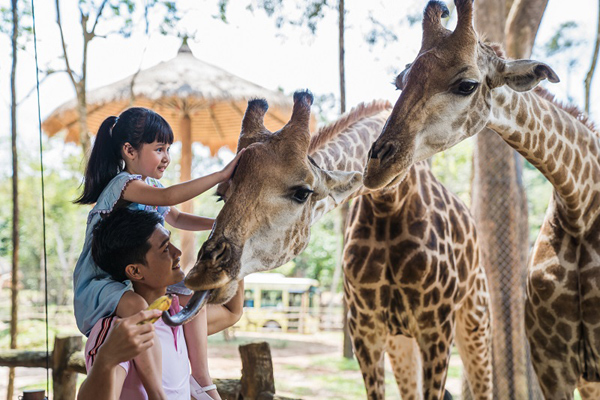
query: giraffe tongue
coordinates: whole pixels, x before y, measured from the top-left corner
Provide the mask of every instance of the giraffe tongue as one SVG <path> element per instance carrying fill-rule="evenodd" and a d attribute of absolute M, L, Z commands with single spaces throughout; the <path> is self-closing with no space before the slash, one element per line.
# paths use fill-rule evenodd
<path fill-rule="evenodd" d="M 172 316 L 167 311 L 163 311 L 162 318 L 165 323 L 170 326 L 178 326 L 188 322 L 195 317 L 207 301 L 210 296 L 211 290 L 207 290 L 205 291 L 195 291 L 187 305 L 176 314 Z"/>

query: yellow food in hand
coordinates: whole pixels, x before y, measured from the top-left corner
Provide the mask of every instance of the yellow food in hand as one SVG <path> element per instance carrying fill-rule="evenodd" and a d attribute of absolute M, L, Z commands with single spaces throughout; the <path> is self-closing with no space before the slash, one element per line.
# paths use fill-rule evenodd
<path fill-rule="evenodd" d="M 165 295 L 160 297 L 150 304 L 147 310 L 158 309 L 162 311 L 167 311 L 171 307 L 172 299 L 170 295 Z M 157 321 L 160 317 L 155 317 L 139 322 L 138 325 L 149 323 L 153 323 Z"/>

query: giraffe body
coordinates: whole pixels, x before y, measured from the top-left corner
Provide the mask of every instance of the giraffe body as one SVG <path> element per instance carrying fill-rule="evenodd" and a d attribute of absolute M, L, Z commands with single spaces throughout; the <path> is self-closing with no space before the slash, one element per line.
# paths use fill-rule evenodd
<path fill-rule="evenodd" d="M 526 330 L 531 349 L 532 361 L 546 399 L 572 399 L 574 387 L 579 386 L 583 398 L 598 398 L 600 375 L 600 242 L 600 138 L 576 111 L 558 104 L 542 90 L 531 91 L 542 79 L 558 82 L 558 77 L 548 65 L 530 60 L 505 60 L 497 47 L 480 42 L 472 26 L 473 5 L 471 0 L 456 0 L 458 20 L 455 31 L 446 30 L 439 21 L 448 11 L 441 2 L 430 1 L 424 13 L 422 47 L 417 58 L 395 81 L 402 92 L 384 129 L 373 145 L 364 179 L 366 187 L 377 188 L 399 179 L 412 164 L 448 148 L 488 126 L 529 161 L 553 184 L 554 192 L 541 231 L 534 246 L 527 271 Z"/>
<path fill-rule="evenodd" d="M 344 251 L 344 280 L 346 300 L 349 308 L 349 328 L 370 398 L 383 398 L 383 354 L 388 353 L 403 398 L 442 398 L 451 348 L 455 334 L 458 347 L 473 394 L 475 399 L 492 399 L 492 371 L 491 367 L 489 295 L 485 275 L 480 260 L 474 222 L 464 204 L 434 178 L 426 161 L 411 167 L 406 179 L 395 187 L 363 195 L 353 203 L 346 234 L 346 243 Z M 407 384 L 407 376 L 422 385 Z"/>
<path fill-rule="evenodd" d="M 442 399 L 451 346 L 455 333 L 475 399 L 491 399 L 492 380 L 490 343 L 489 298 L 472 219 L 464 205 L 434 178 L 426 162 L 414 167 L 409 178 L 394 188 L 370 193 L 362 187 L 362 176 L 355 172 L 363 169 L 367 159 L 367 151 L 390 113 L 390 104 L 379 102 L 361 106 L 320 131 L 311 140 L 308 124 L 312 94 L 298 91 L 294 96 L 294 111 L 290 122 L 279 131 L 271 134 L 261 123 L 267 105 L 251 100 L 245 114 L 238 149 L 246 148 L 233 179 L 217 188 L 217 193 L 224 198 L 225 204 L 216 219 L 211 235 L 200 250 L 197 263 L 186 279 L 186 284 L 195 290 L 213 289 L 212 302 L 225 301 L 235 292 L 237 281 L 249 273 L 276 268 L 301 252 L 309 241 L 310 227 L 323 215 L 350 198 L 357 197 L 347 232 L 348 240 L 344 253 L 345 291 L 350 310 L 349 323 L 356 353 L 363 375 L 369 398 L 384 399 L 383 355 L 389 353 L 400 389 L 405 398 Z"/>

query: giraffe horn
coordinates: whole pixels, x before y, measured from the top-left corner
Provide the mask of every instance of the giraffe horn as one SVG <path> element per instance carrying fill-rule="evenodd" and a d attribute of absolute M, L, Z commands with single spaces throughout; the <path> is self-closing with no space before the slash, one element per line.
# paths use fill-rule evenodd
<path fill-rule="evenodd" d="M 440 38 L 445 36 L 449 31 L 441 24 L 441 19 L 449 17 L 449 10 L 444 2 L 436 0 L 430 0 L 424 11 L 422 26 L 423 31 L 422 42 L 422 50 L 427 50 L 434 46 L 438 42 Z"/>
<path fill-rule="evenodd" d="M 249 101 L 248 100 L 248 105 L 245 113 L 243 117 L 240 135 L 238 143 L 238 152 L 243 148 L 254 142 L 263 140 L 266 134 L 267 135 L 271 133 L 264 127 L 264 117 L 268 109 L 268 102 L 264 99 L 254 99 Z"/>
<path fill-rule="evenodd" d="M 293 134 L 296 140 L 300 139 L 303 145 L 307 148 L 310 142 L 310 129 L 309 127 L 311 110 L 310 110 L 314 100 L 313 94 L 308 90 L 301 90 L 295 92 L 293 97 L 294 103 L 291 119 L 280 132 L 280 136 L 284 137 Z"/>
<path fill-rule="evenodd" d="M 474 39 L 476 38 L 473 22 L 473 0 L 455 0 L 458 22 L 457 20 L 457 25 L 452 35 L 456 37 L 463 40 Z"/>

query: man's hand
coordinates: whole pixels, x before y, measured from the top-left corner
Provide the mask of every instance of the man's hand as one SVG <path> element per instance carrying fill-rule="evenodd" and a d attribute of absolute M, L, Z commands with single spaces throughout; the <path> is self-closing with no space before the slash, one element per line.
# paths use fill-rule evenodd
<path fill-rule="evenodd" d="M 80 385 L 77 400 L 119 400 L 126 373 L 124 369 L 117 366 L 121 363 L 131 360 L 154 344 L 154 326 L 150 324 L 137 325 L 137 323 L 161 315 L 161 311 L 156 309 L 141 311 L 129 317 L 116 319 L 112 329 L 98 352 L 92 368 L 88 372 L 87 379 Z"/>
<path fill-rule="evenodd" d="M 160 317 L 162 311 L 155 309 L 141 311 L 129 317 L 121 319 L 117 318 L 113 328 L 106 340 L 99 350 L 96 362 L 103 363 L 107 366 L 115 366 L 123 362 L 131 360 L 154 344 L 154 328 L 153 324 L 136 325 L 140 322 L 152 318 Z"/>

